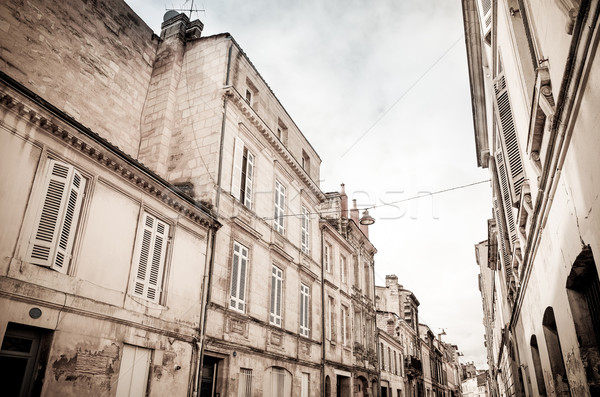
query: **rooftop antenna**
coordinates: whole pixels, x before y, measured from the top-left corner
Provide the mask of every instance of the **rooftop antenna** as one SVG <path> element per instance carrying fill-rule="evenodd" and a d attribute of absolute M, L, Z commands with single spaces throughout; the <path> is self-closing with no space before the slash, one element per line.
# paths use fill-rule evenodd
<path fill-rule="evenodd" d="M 169 9 L 165 7 L 166 11 L 176 11 L 189 13 L 189 18 L 191 21 L 192 17 L 192 13 L 194 12 L 198 13 L 201 12 L 205 12 L 205 10 L 204 9 L 200 9 L 194 8 L 194 0 L 191 0 L 191 3 L 189 9 L 187 8 L 172 8 Z M 184 3 L 183 7 L 188 3 L 188 0 L 186 0 Z"/>

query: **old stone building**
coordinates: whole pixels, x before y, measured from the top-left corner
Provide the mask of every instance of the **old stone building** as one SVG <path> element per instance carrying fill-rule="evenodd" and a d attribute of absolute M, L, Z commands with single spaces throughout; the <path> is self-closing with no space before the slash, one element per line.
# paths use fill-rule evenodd
<path fill-rule="evenodd" d="M 139 122 L 158 41 L 139 19 L 122 3 L 65 7 L 64 2 L 40 2 L 23 7 L 19 1 L 0 4 L 2 62 L 0 76 L 0 224 L 0 338 L 2 345 L 0 352 L 2 394 L 19 396 L 144 395 L 184 395 L 193 392 L 200 354 L 197 331 L 201 324 L 203 307 L 202 296 L 211 245 L 219 223 L 209 207 L 186 194 L 159 172 L 141 163 L 136 155 L 141 139 Z M 105 20 L 90 17 L 101 12 Z"/>
<path fill-rule="evenodd" d="M 493 219 L 488 222 L 488 239 L 476 246 L 484 313 L 492 395 L 508 395 L 591 396 L 600 394 L 600 285 L 595 257 L 600 250 L 600 222 L 597 196 L 600 189 L 598 178 L 600 143 L 596 124 L 600 116 L 600 72 L 597 54 L 600 5 L 598 1 L 557 1 L 513 0 L 488 1 L 462 0 L 464 23 L 472 98 L 477 162 L 478 166 L 489 169 L 493 194 Z"/>
<path fill-rule="evenodd" d="M 350 210 L 345 192 L 324 194 L 319 187 L 320 158 L 237 43 L 228 33 L 202 37 L 203 24 L 173 11 L 166 14 L 159 37 L 121 0 L 65 2 L 38 0 L 25 7 L 17 0 L 0 4 L 0 62 L 1 160 L 0 186 L 2 231 L 1 250 L 0 331 L 3 382 L 11 380 L 9 391 L 57 395 L 343 396 L 375 396 L 380 392 L 375 309 L 374 258 L 376 250 L 368 238 L 368 226 L 362 225 L 356 205 Z"/>
<path fill-rule="evenodd" d="M 435 335 L 427 325 L 419 323 L 418 310 L 419 302 L 413 293 L 398 283 L 398 277 L 394 275 L 386 275 L 386 286 L 376 286 L 377 325 L 379 329 L 379 336 L 382 395 L 390 396 L 425 397 L 452 397 L 461 395 L 461 381 L 460 366 L 457 346 L 442 341 L 442 333 Z M 398 355 L 402 368 L 396 374 L 395 356 Z"/>

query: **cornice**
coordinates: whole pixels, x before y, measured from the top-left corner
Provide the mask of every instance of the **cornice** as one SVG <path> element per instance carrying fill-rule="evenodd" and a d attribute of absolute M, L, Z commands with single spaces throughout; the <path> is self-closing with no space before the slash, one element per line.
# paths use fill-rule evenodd
<path fill-rule="evenodd" d="M 312 180 L 305 171 L 282 143 L 277 139 L 275 135 L 271 130 L 234 88 L 230 86 L 225 88 L 224 95 L 229 98 L 251 123 L 269 143 L 274 150 L 282 157 L 285 162 L 294 172 L 298 177 L 311 191 L 321 202 L 325 200 L 325 196 L 318 186 Z"/>
<path fill-rule="evenodd" d="M 122 178 L 138 188 L 144 190 L 147 194 L 155 197 L 193 222 L 207 228 L 217 228 L 221 226 L 208 211 L 202 208 L 190 198 L 177 191 L 176 187 L 165 181 L 162 181 L 141 163 L 124 153 L 90 130 L 84 131 L 70 123 L 67 115 L 56 115 L 57 109 L 53 110 L 44 109 L 27 102 L 18 95 L 5 87 L 0 87 L 0 106 L 20 118 L 44 131 L 66 145 L 82 154 L 92 161 Z M 36 96 L 37 100 L 44 101 Z"/>

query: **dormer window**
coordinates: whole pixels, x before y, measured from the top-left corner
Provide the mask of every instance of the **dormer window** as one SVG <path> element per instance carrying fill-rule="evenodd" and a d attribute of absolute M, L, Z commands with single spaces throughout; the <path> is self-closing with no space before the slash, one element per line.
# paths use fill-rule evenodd
<path fill-rule="evenodd" d="M 257 107 L 258 90 L 254 84 L 248 79 L 246 79 L 246 83 L 245 98 L 246 101 L 255 111 Z"/>
<path fill-rule="evenodd" d="M 246 89 L 246 91 L 245 98 L 247 103 L 251 105 L 252 101 L 252 92 L 248 89 Z"/>
<path fill-rule="evenodd" d="M 281 119 L 278 118 L 278 120 L 276 128 L 276 135 L 280 142 L 285 143 L 283 144 L 287 143 L 287 141 L 288 129 Z"/>
<path fill-rule="evenodd" d="M 303 150 L 302 152 L 301 165 L 304 170 L 308 173 L 310 172 L 310 159 L 307 153 Z"/>

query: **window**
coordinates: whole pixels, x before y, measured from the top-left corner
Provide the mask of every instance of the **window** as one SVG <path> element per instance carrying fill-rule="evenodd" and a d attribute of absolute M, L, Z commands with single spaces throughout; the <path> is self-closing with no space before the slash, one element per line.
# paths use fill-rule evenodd
<path fill-rule="evenodd" d="M 252 397 L 252 381 L 253 377 L 252 373 L 252 369 L 240 368 L 240 372 L 238 392 L 238 397 Z"/>
<path fill-rule="evenodd" d="M 232 195 L 247 207 L 252 209 L 252 195 L 255 159 L 254 155 L 250 152 L 241 139 L 237 138 L 236 137 L 234 149 L 234 160 L 231 191 Z"/>
<path fill-rule="evenodd" d="M 301 238 L 301 248 L 302 252 L 308 254 L 310 250 L 309 237 L 310 239 L 310 223 L 309 212 L 306 207 L 302 207 Z"/>
<path fill-rule="evenodd" d="M 282 120 L 278 118 L 277 126 L 276 129 L 276 133 L 277 137 L 283 144 L 287 144 L 288 129 L 285 125 Z"/>
<path fill-rule="evenodd" d="M 385 370 L 385 366 L 384 351 L 383 343 L 380 343 L 380 368 L 381 370 Z"/>
<path fill-rule="evenodd" d="M 340 256 L 340 269 L 341 281 L 342 283 L 346 283 L 347 277 L 346 259 L 344 256 Z"/>
<path fill-rule="evenodd" d="M 252 105 L 252 91 L 250 89 L 246 89 L 245 98 L 246 102 L 251 105 Z"/>
<path fill-rule="evenodd" d="M 282 316 L 281 304 L 282 300 L 282 270 L 276 266 L 272 265 L 271 288 L 270 311 L 270 323 L 277 326 L 281 326 Z"/>
<path fill-rule="evenodd" d="M 545 380 L 544 382 L 543 372 L 536 334 L 531 336 L 530 344 L 534 369 L 538 391 L 539 396 L 546 396 Z"/>
<path fill-rule="evenodd" d="M 137 264 L 135 272 L 133 295 L 143 298 L 152 302 L 159 303 L 163 274 L 165 263 L 167 245 L 169 229 L 169 225 L 148 213 L 143 212 L 143 222 L 138 239 L 138 243 L 136 259 Z"/>
<path fill-rule="evenodd" d="M 331 249 L 329 245 L 325 243 L 324 248 L 324 263 L 325 271 L 330 272 L 331 272 L 331 262 L 330 253 Z"/>
<path fill-rule="evenodd" d="M 43 200 L 37 213 L 33 231 L 27 253 L 27 260 L 37 265 L 48 267 L 59 272 L 66 273 L 70 262 L 75 234 L 80 214 L 86 181 L 82 174 L 71 165 L 50 159 L 44 180 Z"/>
<path fill-rule="evenodd" d="M 398 375 L 398 366 L 397 353 L 398 352 L 394 351 L 394 374 Z"/>
<path fill-rule="evenodd" d="M 245 308 L 246 271 L 248 259 L 248 249 L 237 242 L 234 242 L 234 246 L 232 262 L 231 294 L 230 299 L 230 308 L 243 312 L 244 312 Z"/>
<path fill-rule="evenodd" d="M 342 304 L 341 309 L 341 324 L 342 338 L 342 342 L 343 346 L 347 346 L 350 338 L 350 333 L 349 335 L 350 330 L 349 323 L 348 325 L 349 315 L 348 308 Z"/>
<path fill-rule="evenodd" d="M 311 336 L 310 335 L 310 290 L 308 286 L 304 284 L 301 284 L 300 293 L 301 293 L 300 302 L 300 335 L 307 337 Z"/>
<path fill-rule="evenodd" d="M 392 372 L 391 359 L 391 350 L 389 346 L 387 349 L 387 353 L 388 371 L 391 372 Z"/>
<path fill-rule="evenodd" d="M 308 173 L 310 172 L 310 159 L 307 153 L 303 150 L 302 152 L 301 165 L 304 170 Z"/>
<path fill-rule="evenodd" d="M 146 387 L 148 382 L 148 378 L 151 354 L 151 350 L 135 346 L 125 344 L 123 347 L 116 393 L 116 397 L 141 397 L 146 396 Z"/>
<path fill-rule="evenodd" d="M 310 374 L 308 373 L 304 373 L 303 371 L 301 381 L 301 397 L 309 397 L 310 393 Z"/>
<path fill-rule="evenodd" d="M 335 328 L 334 305 L 334 301 L 332 297 L 328 297 L 327 304 L 327 317 L 328 321 L 327 334 L 327 339 L 333 342 L 335 338 Z"/>
<path fill-rule="evenodd" d="M 562 391 L 566 395 L 570 395 L 569 387 L 566 370 L 563 358 L 560 340 L 552 307 L 548 307 L 544 313 L 542 324 L 551 368 L 551 372 L 554 378 L 554 384 L 558 391 Z"/>
<path fill-rule="evenodd" d="M 285 383 L 286 373 L 283 368 L 279 368 L 273 367 L 271 375 L 271 385 L 272 391 L 271 396 L 284 396 L 285 390 Z"/>
<path fill-rule="evenodd" d="M 279 181 L 275 181 L 275 191 L 274 226 L 275 230 L 284 235 L 285 229 L 284 223 L 285 205 L 285 188 Z"/>

